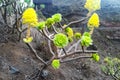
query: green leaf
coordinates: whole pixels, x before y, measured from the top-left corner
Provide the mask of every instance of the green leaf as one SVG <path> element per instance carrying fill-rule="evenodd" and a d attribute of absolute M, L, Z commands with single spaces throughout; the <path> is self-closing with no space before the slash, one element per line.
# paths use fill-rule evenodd
<path fill-rule="evenodd" d="M 90 33 L 86 32 L 85 32 L 81 38 L 81 45 L 83 46 L 87 46 L 87 47 L 91 45 L 92 45 L 93 40 L 92 39 Z"/>
<path fill-rule="evenodd" d="M 45 22 L 43 21 L 44 22 L 39 22 L 38 26 L 37 24 L 37 29 L 40 30 L 42 30 L 45 26 Z"/>
<path fill-rule="evenodd" d="M 58 59 L 54 59 L 52 62 L 52 67 L 55 69 L 59 69 L 60 65 L 60 61 Z"/>
<path fill-rule="evenodd" d="M 101 70 L 106 74 L 107 74 L 108 70 L 106 66 L 101 66 Z"/>
<path fill-rule="evenodd" d="M 36 7 L 35 6 L 34 4 L 29 4 L 28 6 L 32 8 Z"/>
<path fill-rule="evenodd" d="M 88 32 L 84 32 L 83 36 L 86 36 L 91 37 L 90 33 Z"/>
<path fill-rule="evenodd" d="M 68 41 L 71 42 L 73 42 L 73 38 L 72 37 L 68 37 Z"/>
<path fill-rule="evenodd" d="M 23 0 L 27 3 L 29 3 L 31 1 L 29 0 Z"/>
<path fill-rule="evenodd" d="M 40 4 L 40 6 L 43 10 L 45 8 L 45 4 Z"/>
<path fill-rule="evenodd" d="M 100 58 L 98 54 L 97 53 L 93 53 L 95 54 L 92 54 L 92 59 L 97 62 L 101 59 Z"/>
<path fill-rule="evenodd" d="M 65 30 L 66 34 L 67 32 L 68 37 L 71 37 L 69 38 L 73 37 L 74 33 L 73 34 L 73 29 L 69 27 L 68 26 Z"/>
<path fill-rule="evenodd" d="M 74 33 L 76 34 L 74 35 L 76 39 L 80 39 L 81 37 L 81 33 L 77 32 L 78 33 Z"/>
<path fill-rule="evenodd" d="M 55 23 L 53 19 L 52 18 L 48 18 L 45 23 L 48 28 L 49 28 Z"/>
<path fill-rule="evenodd" d="M 67 46 L 68 42 L 68 37 L 62 33 L 59 33 L 55 35 L 53 41 L 56 46 L 60 48 L 62 48 L 66 46 Z"/>
<path fill-rule="evenodd" d="M 114 75 L 115 73 L 114 69 L 112 67 L 109 71 L 111 75 Z"/>
<path fill-rule="evenodd" d="M 23 38 L 23 40 L 25 43 L 29 43 L 32 42 L 33 38 L 34 37 L 30 37 L 26 38 Z"/>
<path fill-rule="evenodd" d="M 105 59 L 104 57 L 104 62 L 107 63 L 108 63 L 110 59 L 111 58 L 107 57 Z"/>
<path fill-rule="evenodd" d="M 56 22 L 60 22 L 62 19 L 62 15 L 59 13 L 55 14 L 52 16 L 52 19 Z"/>

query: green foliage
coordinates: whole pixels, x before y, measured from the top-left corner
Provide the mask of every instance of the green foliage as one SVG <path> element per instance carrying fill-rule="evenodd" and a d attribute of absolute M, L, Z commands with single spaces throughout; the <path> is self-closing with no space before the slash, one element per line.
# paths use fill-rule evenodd
<path fill-rule="evenodd" d="M 84 32 L 83 36 L 91 37 L 90 33 L 88 32 Z"/>
<path fill-rule="evenodd" d="M 74 33 L 76 34 L 74 35 L 76 39 L 80 39 L 81 37 L 81 33 L 77 32 L 78 33 Z"/>
<path fill-rule="evenodd" d="M 99 53 L 96 53 L 92 54 L 92 59 L 97 62 L 101 59 L 100 58 L 98 54 Z"/>
<path fill-rule="evenodd" d="M 52 18 L 54 21 L 55 22 L 60 22 L 62 19 L 62 15 L 59 13 L 55 14 L 52 16 Z"/>
<path fill-rule="evenodd" d="M 92 45 L 92 43 L 93 41 L 89 32 L 84 32 L 84 33 L 81 38 L 81 42 L 82 46 L 87 46 L 87 47 L 91 45 Z"/>
<path fill-rule="evenodd" d="M 52 67 L 55 69 L 59 69 L 60 65 L 60 61 L 58 59 L 54 59 L 52 62 Z"/>
<path fill-rule="evenodd" d="M 34 8 L 36 6 L 33 4 L 30 5 L 29 3 L 28 7 Z"/>
<path fill-rule="evenodd" d="M 45 8 L 45 4 L 40 4 L 40 8 L 44 9 Z"/>
<path fill-rule="evenodd" d="M 72 37 L 68 37 L 68 41 L 71 42 L 73 42 L 73 38 Z"/>
<path fill-rule="evenodd" d="M 68 40 L 67 36 L 62 33 L 59 33 L 55 35 L 53 41 L 54 43 L 57 47 L 62 48 L 66 46 L 67 46 L 68 42 Z"/>
<path fill-rule="evenodd" d="M 48 28 L 50 27 L 55 23 L 53 19 L 51 18 L 47 18 L 46 23 L 45 23 Z"/>
<path fill-rule="evenodd" d="M 105 59 L 104 57 L 104 62 L 105 64 L 101 66 L 101 69 L 105 74 L 110 75 L 114 78 L 116 79 L 114 80 L 120 80 L 120 59 L 116 58 L 106 57 Z"/>
<path fill-rule="evenodd" d="M 55 14 L 51 17 L 53 18 L 47 18 L 46 22 L 46 26 L 49 28 L 54 24 L 61 21 L 62 19 L 62 15 L 58 13 L 56 14 Z"/>
<path fill-rule="evenodd" d="M 29 43 L 32 42 L 33 38 L 34 37 L 30 37 L 26 38 L 23 38 L 23 40 L 25 43 Z"/>
<path fill-rule="evenodd" d="M 67 34 L 69 38 L 73 37 L 73 29 L 69 27 L 68 26 L 65 30 L 65 31 Z"/>
<path fill-rule="evenodd" d="M 27 3 L 29 3 L 31 1 L 29 0 L 23 0 Z"/>
<path fill-rule="evenodd" d="M 48 61 L 49 63 L 47 63 L 43 60 L 41 58 L 41 60 L 43 63 L 48 65 L 50 63 L 51 63 L 51 64 L 54 69 L 58 69 L 60 66 L 60 62 L 64 62 L 77 59 L 78 58 L 74 58 L 70 57 L 72 59 L 67 58 L 69 54 L 69 52 L 71 56 L 75 54 L 74 53 L 79 52 L 81 52 L 79 53 L 84 52 L 86 48 L 83 47 L 87 47 L 91 45 L 92 45 L 93 39 L 92 41 L 91 35 L 94 29 L 90 29 L 92 30 L 88 32 L 84 32 L 82 36 L 82 34 L 77 32 L 76 34 L 75 32 L 75 36 L 73 30 L 73 29 L 67 26 L 73 25 L 71 24 L 77 23 L 82 20 L 82 19 L 68 23 L 67 25 L 62 25 L 64 24 L 60 23 L 62 20 L 62 15 L 59 13 L 54 14 L 52 17 L 46 19 L 45 17 L 44 19 L 45 19 L 47 20 L 40 22 L 37 21 L 39 20 L 37 14 L 36 17 L 38 18 L 34 19 L 33 18 L 34 16 L 31 18 L 31 16 L 30 15 L 34 13 L 29 12 L 29 15 L 24 15 L 25 17 L 22 21 L 23 23 L 25 18 L 28 19 L 29 24 L 34 22 L 35 23 L 35 27 L 37 24 L 37 27 L 34 28 L 38 28 L 36 29 L 41 30 L 43 31 L 39 31 L 48 41 L 48 45 L 50 53 L 53 55 L 51 59 Z M 87 58 L 91 58 L 97 62 L 98 62 L 100 58 L 98 54 L 93 52 L 97 52 L 95 51 L 91 51 L 91 53 L 95 53 L 91 55 L 93 56 L 88 55 L 90 56 L 88 56 L 86 54 L 85 58 L 88 57 Z M 30 28 L 28 32 L 28 33 L 25 39 L 24 38 L 24 42 L 26 42 L 27 43 L 32 41 L 32 38 L 30 38 Z M 88 22 L 95 22 L 96 16 L 94 17 L 93 15 L 93 19 Z M 42 4 L 40 5 L 41 9 L 40 10 L 46 7 Z M 87 14 L 85 19 L 86 19 L 90 16 L 88 15 Z M 26 0 L 27 4 L 30 0 Z M 98 19 L 100 18 L 97 18 L 97 22 L 99 22 Z M 32 19 L 36 21 L 31 21 L 31 19 Z M 94 2 L 94 0 L 90 0 L 93 2 Z M 78 47 L 81 47 L 82 45 L 82 49 Z M 51 29 L 47 29 L 49 28 L 51 27 Z M 69 42 L 73 42 L 74 43 L 71 43 Z M 40 13 L 41 15 L 43 14 L 41 13 Z M 85 56 L 81 57 L 84 58 L 84 57 Z M 113 70 L 110 71 L 113 72 Z M 55 24 L 58 23 L 60 24 Z M 59 28 L 56 27 L 58 26 Z M 69 45 L 67 44 L 69 43 Z M 81 56 L 80 54 L 79 56 Z M 28 5 L 29 7 L 29 4 Z M 64 59 L 65 58 L 67 59 Z M 63 59 L 65 60 L 62 60 Z"/>
<path fill-rule="evenodd" d="M 38 30 L 42 30 L 45 26 L 45 22 L 43 21 L 44 22 L 39 22 L 37 28 Z"/>

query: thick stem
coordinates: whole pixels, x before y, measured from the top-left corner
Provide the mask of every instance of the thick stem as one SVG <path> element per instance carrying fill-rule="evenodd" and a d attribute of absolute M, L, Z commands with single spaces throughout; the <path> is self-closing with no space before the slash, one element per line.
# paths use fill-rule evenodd
<path fill-rule="evenodd" d="M 68 59 L 60 62 L 63 63 L 75 60 L 79 59 L 88 58 L 93 58 L 90 56 L 79 56 L 79 57 Z"/>
<path fill-rule="evenodd" d="M 78 45 L 79 45 L 81 40 L 78 40 L 78 41 L 75 46 L 75 51 L 77 51 Z"/>
<path fill-rule="evenodd" d="M 30 36 L 30 25 L 28 25 L 26 36 L 26 38 L 29 38 Z"/>
<path fill-rule="evenodd" d="M 48 40 L 48 45 L 50 52 L 54 57 L 55 55 L 55 54 L 52 50 L 51 46 L 51 42 L 52 41 Z"/>
<path fill-rule="evenodd" d="M 52 25 L 53 29 L 56 34 L 59 33 L 56 29 L 54 25 Z"/>
<path fill-rule="evenodd" d="M 67 49 L 69 50 L 65 51 L 68 53 L 69 52 L 80 43 L 81 40 L 78 40 L 77 42 Z M 76 49 L 75 50 L 76 52 Z"/>
<path fill-rule="evenodd" d="M 67 54 L 67 53 L 65 49 L 66 48 L 62 48 L 64 53 L 65 53 L 66 56 Z"/>
<path fill-rule="evenodd" d="M 35 49 L 28 43 L 26 43 L 29 48 L 30 48 L 37 58 L 38 59 L 44 64 L 47 65 L 47 63 L 40 57 L 38 55 Z"/>
<path fill-rule="evenodd" d="M 73 24 L 82 22 L 89 18 L 89 16 L 84 18 L 83 18 L 79 20 L 73 21 L 68 24 L 62 28 L 64 29 L 69 26 Z"/>
<path fill-rule="evenodd" d="M 42 32 L 45 37 L 49 40 L 52 41 L 52 40 L 48 35 L 44 29 L 43 28 Z"/>
<path fill-rule="evenodd" d="M 78 50 L 73 52 L 67 53 L 67 55 L 64 54 L 59 57 L 60 58 L 64 58 L 77 54 L 83 53 L 83 51 L 82 50 Z M 99 51 L 97 51 L 89 50 L 91 51 L 85 50 L 84 53 L 97 53 Z"/>
<path fill-rule="evenodd" d="M 89 33 L 92 35 L 94 30 L 94 27 L 92 27 Z"/>

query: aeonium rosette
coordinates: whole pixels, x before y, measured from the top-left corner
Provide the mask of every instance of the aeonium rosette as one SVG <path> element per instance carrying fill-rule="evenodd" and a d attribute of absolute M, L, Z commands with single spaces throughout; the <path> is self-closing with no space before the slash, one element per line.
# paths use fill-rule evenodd
<path fill-rule="evenodd" d="M 86 0 L 86 2 L 84 6 L 87 10 L 88 9 L 89 12 L 95 11 L 100 9 L 101 7 L 101 0 Z"/>
<path fill-rule="evenodd" d="M 67 46 L 68 42 L 68 38 L 65 34 L 61 33 L 59 33 L 55 35 L 53 41 L 55 45 L 56 46 L 60 48 L 62 48 L 66 46 Z"/>
<path fill-rule="evenodd" d="M 84 33 L 81 38 L 81 45 L 84 46 L 88 47 L 88 46 L 92 45 L 92 43 L 93 41 L 89 32 L 84 32 Z"/>
<path fill-rule="evenodd" d="M 30 43 L 33 39 L 30 35 L 30 29 L 31 27 L 35 27 L 38 23 L 38 20 L 36 12 L 33 8 L 28 8 L 23 12 L 22 16 L 22 20 L 23 24 L 27 24 L 28 26 L 26 36 L 27 37 L 22 40 L 26 43 Z"/>

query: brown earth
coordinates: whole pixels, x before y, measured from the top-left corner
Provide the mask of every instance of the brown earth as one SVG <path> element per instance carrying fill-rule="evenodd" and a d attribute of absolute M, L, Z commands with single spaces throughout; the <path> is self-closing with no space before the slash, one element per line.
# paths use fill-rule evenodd
<path fill-rule="evenodd" d="M 42 66 L 41 62 L 38 61 L 34 55 L 29 49 L 22 41 L 18 42 L 9 41 L 5 43 L 0 43 L 0 80 L 114 80 L 111 76 L 105 75 L 105 74 L 101 72 L 101 68 L 100 67 L 103 63 L 103 58 L 107 56 L 117 57 L 120 58 L 120 35 L 120 29 L 119 27 L 115 28 L 117 27 L 112 28 L 111 27 L 107 28 L 102 28 L 95 30 L 95 32 L 93 36 L 94 41 L 94 45 L 96 45 L 98 49 L 100 56 L 101 57 L 100 62 L 97 63 L 88 59 L 87 60 L 83 59 L 78 60 L 65 63 L 61 64 L 61 65 L 60 69 L 56 70 L 54 70 L 50 65 L 47 70 L 49 74 L 48 75 L 47 77 L 43 78 L 38 78 L 36 77 L 37 73 Z M 11 67 L 12 67 L 19 70 L 18 73 L 12 73 L 10 66 Z M 43 52 L 39 53 L 42 54 L 42 53 Z"/>

